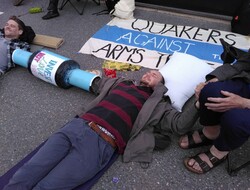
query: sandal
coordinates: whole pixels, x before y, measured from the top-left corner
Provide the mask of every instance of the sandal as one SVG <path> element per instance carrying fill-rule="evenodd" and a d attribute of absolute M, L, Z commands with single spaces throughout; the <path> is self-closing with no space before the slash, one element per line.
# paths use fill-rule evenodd
<path fill-rule="evenodd" d="M 212 145 L 213 141 L 213 140 L 207 138 L 204 134 L 202 129 L 200 129 L 197 131 L 200 137 L 201 141 L 200 143 L 196 143 L 194 140 L 193 136 L 194 132 L 189 133 L 187 134 L 188 142 L 188 146 L 186 147 L 181 146 L 181 142 L 182 140 L 185 136 L 185 135 L 180 138 L 179 145 L 182 149 L 188 149 L 195 148 L 199 147 L 204 146 Z"/>
<path fill-rule="evenodd" d="M 200 153 L 192 157 L 187 157 L 189 158 L 184 159 L 184 164 L 187 169 L 192 172 L 199 174 L 203 174 L 209 171 L 214 168 L 220 164 L 225 160 L 226 160 L 227 156 L 227 155 L 225 156 L 221 159 L 219 159 L 213 155 L 212 154 L 210 151 L 209 149 L 206 153 L 205 151 L 204 153 L 209 159 L 213 166 L 211 168 L 208 164 L 208 163 L 202 160 L 199 155 L 202 153 Z M 198 163 L 201 169 L 201 171 L 194 168 L 195 163 Z M 192 159 L 196 160 L 195 161 L 191 166 L 189 163 L 189 161 Z"/>

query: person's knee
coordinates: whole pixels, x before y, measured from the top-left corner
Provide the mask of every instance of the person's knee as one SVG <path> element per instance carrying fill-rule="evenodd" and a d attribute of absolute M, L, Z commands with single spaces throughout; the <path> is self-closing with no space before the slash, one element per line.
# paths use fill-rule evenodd
<path fill-rule="evenodd" d="M 200 99 L 199 99 L 201 103 L 204 102 L 206 102 L 208 97 L 222 97 L 223 95 L 221 93 L 221 88 L 219 88 L 216 82 L 212 82 L 214 83 L 209 83 L 205 86 L 204 87 L 201 91 L 200 95 Z"/>

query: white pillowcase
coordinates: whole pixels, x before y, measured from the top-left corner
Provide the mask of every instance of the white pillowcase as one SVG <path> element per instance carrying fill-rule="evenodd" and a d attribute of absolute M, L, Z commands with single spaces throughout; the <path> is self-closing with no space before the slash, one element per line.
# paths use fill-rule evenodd
<path fill-rule="evenodd" d="M 187 54 L 178 52 L 174 52 L 170 59 L 159 71 L 162 74 L 165 81 L 165 86 L 169 89 L 165 95 L 169 96 L 171 100 L 172 106 L 176 109 L 181 112 L 182 108 L 185 103 L 194 93 L 196 86 L 201 82 L 205 82 L 205 76 L 214 69 L 204 61 L 194 56 Z"/>

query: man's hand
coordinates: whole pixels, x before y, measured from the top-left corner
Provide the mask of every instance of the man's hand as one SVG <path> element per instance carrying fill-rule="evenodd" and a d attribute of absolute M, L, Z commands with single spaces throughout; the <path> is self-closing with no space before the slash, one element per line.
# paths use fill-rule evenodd
<path fill-rule="evenodd" d="M 199 97 L 201 91 L 204 87 L 206 85 L 210 82 L 217 82 L 218 80 L 218 78 L 214 78 L 206 82 L 203 82 L 197 85 L 195 91 L 195 96 L 198 101 Z"/>
<path fill-rule="evenodd" d="M 250 100 L 242 97 L 233 93 L 227 92 L 229 91 L 223 91 L 222 89 L 221 94 L 225 96 L 224 98 L 216 98 L 210 97 L 209 96 L 208 101 L 214 102 L 212 103 L 205 103 L 205 106 L 207 106 L 207 109 L 218 112 L 224 112 L 234 108 L 240 108 L 244 109 L 245 108 L 249 108 Z"/>
<path fill-rule="evenodd" d="M 201 91 L 207 83 L 203 82 L 201 83 L 200 83 L 196 86 L 195 91 L 195 95 L 197 101 L 199 98 L 200 93 Z"/>

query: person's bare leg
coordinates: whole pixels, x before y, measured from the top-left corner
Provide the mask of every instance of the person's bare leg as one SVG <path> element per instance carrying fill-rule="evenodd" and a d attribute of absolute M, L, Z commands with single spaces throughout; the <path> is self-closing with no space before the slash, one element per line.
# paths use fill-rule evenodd
<path fill-rule="evenodd" d="M 217 138 L 219 135 L 220 131 L 220 127 L 219 125 L 216 125 L 212 126 L 208 126 L 204 127 L 203 132 L 205 136 L 209 139 L 213 140 Z"/>
<path fill-rule="evenodd" d="M 221 151 L 219 150 L 213 145 L 210 149 L 211 154 L 220 160 L 224 158 L 229 152 L 227 151 Z M 197 171 L 203 172 L 202 171 L 202 170 L 200 166 L 197 161 L 192 158 L 191 157 L 187 163 L 189 167 L 191 167 Z M 200 156 L 199 157 L 211 167 L 209 168 L 213 168 L 213 164 L 210 161 L 206 154 L 202 153 L 198 155 Z"/>
<path fill-rule="evenodd" d="M 220 126 L 218 125 L 214 125 L 216 126 L 207 126 L 203 128 L 203 134 L 209 139 L 213 140 L 217 138 L 219 134 L 220 130 Z M 188 135 L 185 135 L 181 137 L 179 143 L 180 147 L 185 148 L 187 148 L 189 146 Z M 196 144 L 201 143 L 202 141 L 202 139 L 201 139 L 199 134 L 198 131 L 194 131 L 193 135 L 192 136 L 193 139 Z"/>

